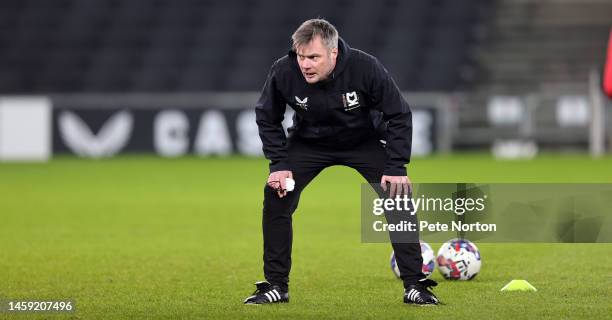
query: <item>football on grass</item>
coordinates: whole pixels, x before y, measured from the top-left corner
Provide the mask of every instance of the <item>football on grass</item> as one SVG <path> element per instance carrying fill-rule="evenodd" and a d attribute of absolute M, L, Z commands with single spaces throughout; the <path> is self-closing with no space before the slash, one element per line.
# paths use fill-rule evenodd
<path fill-rule="evenodd" d="M 431 275 L 435 267 L 435 261 L 434 253 L 430 245 L 420 240 L 421 253 L 423 260 L 422 271 L 427 277 Z M 391 253 L 390 262 L 391 268 L 396 277 L 400 278 L 400 272 L 396 262 L 395 256 L 393 250 Z"/>
<path fill-rule="evenodd" d="M 437 257 L 438 270 L 446 279 L 461 280 L 468 280 L 472 279 L 480 272 L 481 266 L 481 258 L 479 250 L 473 242 L 465 239 L 453 239 L 444 243 L 439 249 Z"/>

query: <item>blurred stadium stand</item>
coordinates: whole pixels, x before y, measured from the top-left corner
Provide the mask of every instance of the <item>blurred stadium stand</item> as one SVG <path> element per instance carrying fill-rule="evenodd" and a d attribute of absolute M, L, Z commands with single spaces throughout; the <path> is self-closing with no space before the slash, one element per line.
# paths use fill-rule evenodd
<path fill-rule="evenodd" d="M 612 22 L 612 0 L 497 0 L 482 23 L 483 34 L 473 52 L 476 67 L 471 90 L 457 96 L 457 135 L 463 137 L 454 141 L 453 148 L 477 148 L 488 145 L 497 140 L 514 139 L 536 142 L 539 147 L 561 146 L 581 150 L 592 140 L 591 112 L 596 100 L 591 90 L 599 85 L 588 78 L 602 68 L 605 58 L 607 38 Z M 498 98 L 516 100 L 521 118 L 512 123 L 493 124 L 489 113 Z M 560 120 L 567 104 L 571 104 L 573 123 Z M 606 123 L 612 121 L 612 113 L 603 111 L 602 118 L 607 118 Z M 608 144 L 612 139 L 612 131 L 608 130 Z M 586 118 L 576 116 L 586 112 Z"/>
<path fill-rule="evenodd" d="M 479 88 L 495 91 L 516 92 L 521 93 L 586 83 L 590 69 L 603 65 L 606 47 L 606 38 L 612 24 L 612 0 L 554 0 L 534 1 L 498 0 L 490 14 L 492 18 L 486 28 L 487 36 L 476 52 L 476 59 L 484 72 L 477 82 Z"/>
<path fill-rule="evenodd" d="M 471 59 L 470 51 L 478 41 L 480 25 L 492 6 L 490 1 L 466 0 L 387 0 L 374 2 L 365 0 L 322 0 L 300 1 L 240 0 L 1 0 L 0 8 L 0 93 L 125 92 L 259 91 L 270 64 L 289 49 L 291 34 L 303 20 L 314 17 L 323 17 L 334 23 L 351 46 L 362 49 L 379 57 L 393 75 L 401 88 L 408 91 L 450 91 L 470 88 L 477 61 Z"/>
<path fill-rule="evenodd" d="M 0 97 L 18 95 L 41 95 L 49 97 L 56 112 L 65 108 L 79 110 L 134 108 L 163 109 L 182 106 L 205 110 L 215 105 L 228 112 L 238 107 L 250 111 L 271 64 L 289 50 L 291 33 L 305 20 L 317 16 L 333 22 L 350 45 L 375 55 L 382 61 L 409 99 L 415 113 L 415 124 L 425 126 L 415 132 L 412 140 L 432 142 L 425 150 L 444 152 L 460 149 L 528 149 L 539 148 L 583 150 L 588 145 L 594 155 L 612 143 L 612 114 L 601 97 L 598 73 L 604 62 L 606 44 L 612 21 L 612 0 L 318 0 L 302 1 L 261 0 L 0 0 Z"/>

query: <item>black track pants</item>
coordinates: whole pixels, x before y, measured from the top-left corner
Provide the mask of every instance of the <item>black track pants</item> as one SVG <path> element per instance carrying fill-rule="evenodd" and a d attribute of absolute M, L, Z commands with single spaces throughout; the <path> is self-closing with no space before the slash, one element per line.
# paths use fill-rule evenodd
<path fill-rule="evenodd" d="M 295 183 L 295 190 L 287 193 L 285 197 L 279 198 L 275 190 L 267 186 L 264 189 L 263 217 L 264 255 L 264 275 L 268 282 L 287 288 L 291 266 L 292 234 L 292 214 L 297 208 L 301 192 L 308 184 L 314 178 L 325 168 L 334 165 L 344 165 L 355 169 L 370 183 L 380 183 L 387 156 L 383 146 L 377 139 L 372 139 L 348 150 L 341 150 L 314 145 L 298 139 L 290 139 L 288 147 L 289 159 Z M 422 273 L 422 259 L 419 241 L 415 243 L 392 243 L 396 258 L 405 287 L 425 277 Z"/>

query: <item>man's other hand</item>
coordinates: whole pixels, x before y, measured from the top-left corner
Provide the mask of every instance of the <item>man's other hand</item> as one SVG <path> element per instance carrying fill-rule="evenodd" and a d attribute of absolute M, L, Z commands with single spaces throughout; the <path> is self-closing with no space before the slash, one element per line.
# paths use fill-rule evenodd
<path fill-rule="evenodd" d="M 389 176 L 383 175 L 380 183 L 383 191 L 387 192 L 387 183 L 390 183 L 390 198 L 394 198 L 397 195 L 407 195 L 411 192 L 412 188 L 412 184 L 410 180 L 407 176 Z"/>
<path fill-rule="evenodd" d="M 276 190 L 280 199 L 287 195 L 286 184 L 286 178 L 292 178 L 293 180 L 292 172 L 287 170 L 277 171 L 270 173 L 267 183 L 268 186 Z"/>

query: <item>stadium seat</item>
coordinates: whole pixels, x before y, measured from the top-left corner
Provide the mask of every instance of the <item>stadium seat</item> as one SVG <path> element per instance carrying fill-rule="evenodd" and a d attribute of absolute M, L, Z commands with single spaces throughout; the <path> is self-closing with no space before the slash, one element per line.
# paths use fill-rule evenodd
<path fill-rule="evenodd" d="M 3 76 L 0 80 L 0 93 L 29 92 L 156 91 L 259 90 L 270 64 L 290 50 L 292 32 L 306 19 L 320 17 L 328 19 L 338 27 L 342 37 L 352 46 L 376 55 L 393 75 L 403 90 L 441 90 L 456 86 L 461 67 L 472 62 L 465 58 L 470 46 L 475 40 L 470 33 L 479 18 L 480 2 L 476 0 L 457 1 L 451 0 L 384 0 L 375 5 L 365 0 L 316 0 L 295 2 L 260 0 L 185 0 L 181 1 L 161 0 L 31 0 L 27 1 L 5 0 L 0 2 L 0 65 Z M 443 52 L 453 53 L 445 56 Z"/>

